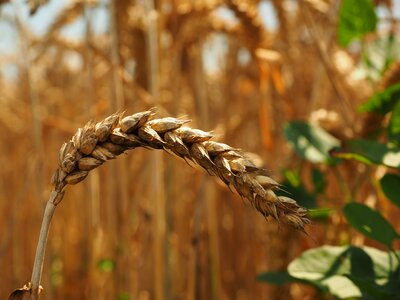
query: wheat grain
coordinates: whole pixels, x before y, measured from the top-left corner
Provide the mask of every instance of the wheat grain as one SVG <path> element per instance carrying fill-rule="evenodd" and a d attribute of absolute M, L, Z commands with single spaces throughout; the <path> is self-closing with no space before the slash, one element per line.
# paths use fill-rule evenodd
<path fill-rule="evenodd" d="M 276 195 L 274 191 L 279 188 L 279 184 L 269 177 L 265 170 L 259 168 L 238 149 L 212 140 L 212 134 L 204 131 L 182 126 L 189 121 L 170 117 L 165 118 L 153 119 L 155 111 L 152 109 L 124 117 L 120 114 L 113 114 L 99 123 L 89 122 L 83 128 L 79 128 L 69 142 L 63 144 L 59 153 L 59 166 L 53 175 L 52 182 L 55 192 L 61 195 L 67 185 L 76 184 L 85 179 L 89 172 L 109 160 L 114 159 L 124 152 L 139 147 L 150 149 L 162 149 L 171 154 L 175 155 L 200 166 L 210 174 L 218 177 L 230 188 L 234 188 L 242 197 L 248 199 L 251 204 L 266 218 L 270 216 L 278 221 L 281 220 L 299 229 L 304 229 L 304 225 L 310 223 L 306 216 L 307 211 L 289 198 Z M 53 198 L 53 202 L 56 206 L 61 200 L 62 195 Z"/>

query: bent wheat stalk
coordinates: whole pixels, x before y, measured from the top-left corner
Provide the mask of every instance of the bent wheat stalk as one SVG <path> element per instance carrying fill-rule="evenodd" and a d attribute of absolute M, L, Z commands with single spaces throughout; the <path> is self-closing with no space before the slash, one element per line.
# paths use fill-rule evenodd
<path fill-rule="evenodd" d="M 287 223 L 298 229 L 302 230 L 309 221 L 306 216 L 307 211 L 290 198 L 276 195 L 274 191 L 279 188 L 279 184 L 267 175 L 266 170 L 259 168 L 238 149 L 233 148 L 226 144 L 212 141 L 212 134 L 198 129 L 194 129 L 184 126 L 189 121 L 170 117 L 153 119 L 155 111 L 152 109 L 124 117 L 119 112 L 110 116 L 98 123 L 90 122 L 78 130 L 69 142 L 63 144 L 59 152 L 59 165 L 52 178 L 53 189 L 46 207 L 36 253 L 31 281 L 25 289 L 30 293 L 32 299 L 38 299 L 40 279 L 43 265 L 45 246 L 51 219 L 57 205 L 62 201 L 66 186 L 76 184 L 85 179 L 90 171 L 98 167 L 107 161 L 115 158 L 126 151 L 139 147 L 164 150 L 171 154 L 182 158 L 190 164 L 198 165 L 204 169 L 211 175 L 217 176 L 230 188 L 234 188 L 241 197 L 245 198 L 266 218 L 271 217 L 276 220 Z"/>

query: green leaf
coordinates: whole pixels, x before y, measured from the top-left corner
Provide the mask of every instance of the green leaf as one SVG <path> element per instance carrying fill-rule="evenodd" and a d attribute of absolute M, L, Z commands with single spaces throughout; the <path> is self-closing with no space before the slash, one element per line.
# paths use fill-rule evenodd
<path fill-rule="evenodd" d="M 283 272 L 265 272 L 258 275 L 257 276 L 257 281 L 259 281 L 277 285 L 280 285 L 291 282 L 299 281 L 298 279 L 294 278 L 287 273 L 286 271 L 281 271 Z"/>
<path fill-rule="evenodd" d="M 308 214 L 309 217 L 313 219 L 320 220 L 324 220 L 328 219 L 331 215 L 333 211 L 331 208 L 317 208 L 315 209 L 309 209 Z"/>
<path fill-rule="evenodd" d="M 328 154 L 331 149 L 340 145 L 340 141 L 319 127 L 302 121 L 293 121 L 287 123 L 285 126 L 284 131 L 286 138 L 292 145 L 297 154 L 313 163 L 333 163 L 337 160 Z"/>
<path fill-rule="evenodd" d="M 388 135 L 390 139 L 390 140 L 398 144 L 400 140 L 400 101 L 398 101 L 394 107 L 392 113 L 390 121 L 388 128 Z"/>
<path fill-rule="evenodd" d="M 388 300 L 399 299 L 396 295 L 397 294 L 396 290 L 389 286 L 389 283 L 384 285 L 380 285 L 375 281 L 371 279 L 366 279 L 355 277 L 350 275 L 348 277 L 360 290 L 363 296 L 362 299 Z"/>
<path fill-rule="evenodd" d="M 375 93 L 367 102 L 359 106 L 359 111 L 364 112 L 372 112 L 377 113 L 381 115 L 384 115 L 393 110 L 394 106 L 399 102 L 400 96 L 400 82 L 387 88 L 383 91 Z"/>
<path fill-rule="evenodd" d="M 326 183 L 325 178 L 323 173 L 317 169 L 313 168 L 312 171 L 312 180 L 314 188 L 314 192 L 318 194 L 320 194 L 324 192 L 325 191 Z"/>
<path fill-rule="evenodd" d="M 384 244 L 390 248 L 394 239 L 398 238 L 400 236 L 398 234 L 392 226 L 378 211 L 374 210 L 367 206 L 363 204 L 357 203 L 349 203 L 344 207 L 343 211 L 346 218 L 349 223 L 357 230 L 363 234 L 368 237 Z"/>
<path fill-rule="evenodd" d="M 400 177 L 399 175 L 391 174 L 388 173 L 383 176 L 380 180 L 380 185 L 383 192 L 388 199 L 393 203 L 399 207 L 400 207 Z"/>
<path fill-rule="evenodd" d="M 394 145 L 388 144 L 381 144 L 376 141 L 372 140 L 363 140 L 353 140 L 349 141 L 344 153 L 337 153 L 333 155 L 343 158 L 353 158 L 361 161 L 365 163 L 372 162 L 376 164 L 379 164 L 394 168 L 400 168 L 400 148 Z"/>
<path fill-rule="evenodd" d="M 398 286 L 399 278 L 393 278 L 393 274 L 399 269 L 398 261 L 395 260 L 394 253 L 388 253 L 374 248 L 345 246 L 340 247 L 334 246 L 324 246 L 306 251 L 300 256 L 290 263 L 288 267 L 288 274 L 297 279 L 307 281 L 323 291 L 327 291 L 339 299 L 346 299 L 352 297 L 363 297 L 363 299 L 372 299 L 366 296 L 383 295 L 393 295 L 397 291 L 391 287 Z M 367 283 L 372 290 L 363 290 Z M 395 299 L 388 297 L 376 298 L 377 299 Z"/>
<path fill-rule="evenodd" d="M 115 262 L 113 260 L 109 259 L 100 259 L 97 265 L 98 269 L 104 272 L 110 272 L 114 270 L 115 266 Z"/>
<path fill-rule="evenodd" d="M 338 39 L 340 44 L 345 47 L 354 39 L 358 39 L 363 37 L 365 33 L 375 31 L 377 23 L 377 16 L 373 5 L 372 0 L 343 0 L 341 4 L 339 12 L 338 33 Z"/>

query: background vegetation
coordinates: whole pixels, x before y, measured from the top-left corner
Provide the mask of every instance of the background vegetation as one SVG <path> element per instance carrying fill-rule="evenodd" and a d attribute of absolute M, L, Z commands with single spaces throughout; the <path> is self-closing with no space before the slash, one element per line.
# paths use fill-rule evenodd
<path fill-rule="evenodd" d="M 218 181 L 165 154 L 158 159 L 149 151 L 139 149 L 92 172 L 86 181 L 69 189 L 55 216 L 49 238 L 42 284 L 45 288 L 43 299 L 326 299 L 332 298 L 399 299 L 399 255 L 393 251 L 399 247 L 399 135 L 400 129 L 399 5 L 397 1 L 344 0 L 232 1 L 209 0 L 205 1 L 131 1 L 11 1 L 0 1 L 1 56 L 0 99 L 0 146 L 3 154 L 0 158 L 0 263 L 1 267 L 0 298 L 29 281 L 43 208 L 48 196 L 51 175 L 56 166 L 59 146 L 89 119 L 99 120 L 118 109 L 132 113 L 157 105 L 160 115 L 189 115 L 195 127 L 214 131 L 221 141 L 245 150 L 255 159 L 263 162 L 271 173 L 300 204 L 309 208 L 313 223 L 307 230 L 309 236 L 273 222 L 267 222 Z M 153 192 L 156 185 L 162 186 L 158 195 Z"/>

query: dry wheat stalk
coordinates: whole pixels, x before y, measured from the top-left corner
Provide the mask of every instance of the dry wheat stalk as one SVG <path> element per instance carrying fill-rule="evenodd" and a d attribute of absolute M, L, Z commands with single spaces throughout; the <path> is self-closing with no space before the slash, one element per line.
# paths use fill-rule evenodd
<path fill-rule="evenodd" d="M 307 211 L 290 198 L 276 195 L 274 191 L 279 188 L 279 184 L 269 177 L 266 171 L 257 167 L 252 161 L 245 157 L 241 151 L 223 143 L 212 141 L 212 134 L 198 129 L 194 129 L 184 126 L 189 121 L 170 117 L 154 119 L 155 109 L 152 109 L 124 117 L 120 113 L 116 113 L 97 123 L 89 122 L 83 128 L 79 128 L 70 141 L 63 144 L 59 152 L 59 166 L 52 178 L 53 189 L 46 210 L 36 255 L 30 291 L 33 299 L 37 299 L 41 271 L 44 255 L 44 247 L 52 214 L 55 208 L 63 199 L 65 186 L 77 184 L 86 178 L 89 172 L 107 161 L 115 158 L 126 151 L 139 147 L 150 149 L 160 149 L 182 158 L 190 164 L 199 165 L 211 175 L 219 177 L 229 188 L 233 187 L 242 197 L 247 199 L 266 218 L 270 216 L 278 221 L 281 220 L 300 230 L 304 230 L 304 226 L 310 222 L 306 217 Z"/>

